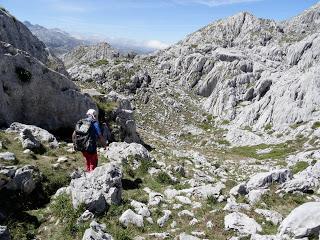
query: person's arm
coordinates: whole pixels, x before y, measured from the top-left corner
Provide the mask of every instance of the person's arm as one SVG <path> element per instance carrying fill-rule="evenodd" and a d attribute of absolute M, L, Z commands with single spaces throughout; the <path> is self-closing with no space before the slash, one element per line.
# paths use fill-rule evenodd
<path fill-rule="evenodd" d="M 95 122 L 94 125 L 98 138 L 99 141 L 101 145 L 105 148 L 107 147 L 107 145 L 103 137 L 101 130 L 99 126 L 99 123 L 97 122 Z"/>

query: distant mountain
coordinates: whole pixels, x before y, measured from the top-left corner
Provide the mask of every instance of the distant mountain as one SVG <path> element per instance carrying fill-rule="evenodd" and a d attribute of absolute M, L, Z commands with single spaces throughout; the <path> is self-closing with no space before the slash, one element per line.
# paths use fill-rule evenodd
<path fill-rule="evenodd" d="M 61 55 L 69 51 L 78 46 L 91 44 L 91 42 L 86 40 L 81 40 L 76 38 L 72 36 L 68 33 L 60 29 L 56 28 L 52 29 L 48 29 L 44 27 L 37 24 L 34 25 L 27 21 L 24 22 L 24 23 L 34 35 L 40 39 L 48 47 L 57 55 Z"/>
<path fill-rule="evenodd" d="M 147 46 L 142 43 L 132 41 L 127 39 L 97 38 L 89 36 L 82 36 L 78 38 L 69 33 L 57 28 L 49 29 L 37 24 L 34 25 L 27 21 L 24 22 L 24 23 L 34 35 L 40 39 L 48 47 L 57 55 L 62 55 L 77 47 L 81 45 L 92 45 L 96 44 L 100 42 L 107 42 L 111 44 L 113 48 L 117 49 L 120 53 L 129 53 L 134 52 L 138 54 L 142 54 L 149 53 L 156 51 L 157 49 Z"/>

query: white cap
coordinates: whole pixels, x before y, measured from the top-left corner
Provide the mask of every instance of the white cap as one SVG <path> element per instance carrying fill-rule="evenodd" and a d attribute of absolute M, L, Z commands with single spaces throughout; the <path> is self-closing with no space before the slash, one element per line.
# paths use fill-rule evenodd
<path fill-rule="evenodd" d="M 96 110 L 92 109 L 89 109 L 86 114 L 87 115 L 93 117 L 93 119 L 96 119 L 97 115 L 97 114 Z"/>

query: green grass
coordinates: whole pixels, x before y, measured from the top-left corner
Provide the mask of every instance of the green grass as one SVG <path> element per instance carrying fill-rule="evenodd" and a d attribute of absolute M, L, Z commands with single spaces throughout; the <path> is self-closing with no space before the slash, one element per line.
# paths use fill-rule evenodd
<path fill-rule="evenodd" d="M 267 131 L 268 131 L 272 130 L 272 126 L 273 128 L 272 124 L 268 123 L 270 124 L 265 125 L 264 129 Z"/>
<path fill-rule="evenodd" d="M 174 184 L 174 182 L 170 176 L 165 172 L 161 171 L 161 172 L 157 174 L 156 179 L 157 182 L 164 185 L 170 185 Z"/>
<path fill-rule="evenodd" d="M 320 128 L 320 122 L 316 122 L 312 125 L 312 129 L 315 129 L 313 130 Z"/>
<path fill-rule="evenodd" d="M 102 60 L 99 60 L 93 63 L 89 64 L 90 67 L 94 68 L 106 65 L 108 65 L 109 61 L 108 63 L 108 60 L 104 59 L 100 59 Z"/>
<path fill-rule="evenodd" d="M 268 145 L 264 144 L 253 146 L 248 146 L 238 147 L 232 148 L 227 151 L 230 154 L 237 155 L 242 157 L 253 158 L 260 160 L 271 159 L 281 159 L 289 155 L 298 150 L 300 150 L 303 148 L 303 144 L 307 141 L 302 137 L 300 138 L 295 139 L 297 140 L 287 141 L 286 143 L 275 145 Z M 265 154 L 260 154 L 260 155 L 255 152 L 260 149 L 265 149 L 268 148 L 272 148 L 272 152 Z"/>
<path fill-rule="evenodd" d="M 224 120 L 220 123 L 223 125 L 227 125 L 230 124 L 230 121 L 228 120 Z"/>
<path fill-rule="evenodd" d="M 297 162 L 292 168 L 293 175 L 294 174 L 298 173 L 306 169 L 309 165 L 308 163 L 304 161 L 299 161 L 301 162 Z"/>

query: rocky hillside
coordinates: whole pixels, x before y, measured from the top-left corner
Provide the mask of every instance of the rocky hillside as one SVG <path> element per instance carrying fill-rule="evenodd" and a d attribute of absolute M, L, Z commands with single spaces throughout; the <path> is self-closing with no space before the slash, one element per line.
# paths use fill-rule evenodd
<path fill-rule="evenodd" d="M 283 23 L 258 18 L 248 13 L 241 13 L 229 18 L 211 24 L 188 37 L 174 46 L 154 56 L 156 64 L 160 68 L 161 78 L 167 78 L 203 97 L 202 106 L 209 113 L 223 121 L 229 121 L 237 130 L 230 134 L 230 141 L 235 142 L 243 135 L 248 135 L 248 132 L 239 132 L 239 128 L 246 128 L 257 132 L 265 128 L 274 131 L 263 140 L 259 137 L 255 137 L 253 143 L 265 142 L 267 138 L 281 135 L 300 134 L 310 135 L 313 133 L 307 130 L 319 119 L 319 99 L 318 94 L 319 88 L 318 53 L 319 26 L 316 20 L 320 10 L 320 5 L 316 4 L 313 8 L 294 18 Z M 294 125 L 301 127 L 292 131 Z M 295 34 L 291 33 L 294 28 Z"/>
<path fill-rule="evenodd" d="M 20 22 L 4 10 L 0 10 L 0 56 L 1 54 L 0 63 L 2 73 L 0 81 L 1 86 L 0 91 L 0 127 L 7 126 L 16 121 L 37 125 L 47 129 L 54 130 L 73 127 L 76 121 L 83 116 L 89 107 L 95 107 L 95 105 L 89 97 L 82 95 L 76 85 L 65 76 L 55 71 L 57 66 L 51 64 L 59 63 L 60 72 L 65 72 L 63 63 L 52 55 L 47 51 L 44 44 L 40 41 Z"/>
<path fill-rule="evenodd" d="M 68 72 L 79 88 L 93 96 L 98 104 L 100 115 L 106 119 L 111 128 L 112 138 L 107 149 L 99 149 L 99 167 L 91 173 L 84 173 L 81 153 L 73 152 L 72 143 L 60 141 L 44 130 L 37 127 L 15 123 L 0 134 L 0 239 L 55 239 L 59 240 L 90 239 L 140 240 L 144 239 L 211 240 L 235 240 L 239 239 L 264 240 L 317 239 L 320 234 L 320 127 L 319 78 L 319 21 L 320 5 L 318 4 L 296 17 L 284 22 L 260 19 L 249 13 L 241 13 L 206 26 L 170 48 L 151 55 L 133 56 L 120 54 L 107 43 L 77 48 L 65 55 L 64 61 Z M 7 58 L 16 58 L 25 53 L 16 49 L 14 54 L 3 54 Z M 63 85 L 68 93 L 73 85 Z M 38 60 L 30 57 L 32 64 Z M 49 74 L 58 74 L 49 69 Z M 67 83 L 60 78 L 59 83 Z"/>
<path fill-rule="evenodd" d="M 32 33 L 34 35 L 44 43 L 47 47 L 51 49 L 54 54 L 58 55 L 62 55 L 66 53 L 76 47 L 82 45 L 89 44 L 89 42 L 87 41 L 80 40 L 73 37 L 68 33 L 56 28 L 57 29 L 48 29 L 44 27 L 37 24 L 34 25 L 27 21 L 23 23 Z"/>

